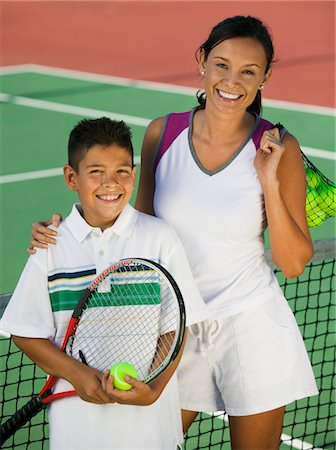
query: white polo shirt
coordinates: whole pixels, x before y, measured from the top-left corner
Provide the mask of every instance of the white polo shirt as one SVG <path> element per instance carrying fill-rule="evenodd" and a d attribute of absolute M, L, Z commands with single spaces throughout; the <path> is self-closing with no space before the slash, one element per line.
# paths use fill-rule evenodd
<path fill-rule="evenodd" d="M 79 205 L 74 205 L 70 214 L 59 226 L 57 245 L 51 246 L 46 250 L 39 249 L 28 261 L 1 321 L 1 329 L 13 335 L 36 338 L 48 338 L 60 346 L 67 324 L 77 300 L 83 291 L 97 275 L 110 265 L 123 258 L 139 257 L 154 260 L 166 268 L 172 275 L 180 288 L 186 307 L 187 325 L 204 320 L 209 314 L 197 289 L 181 243 L 174 230 L 160 219 L 138 212 L 131 205 L 126 205 L 115 223 L 104 231 L 90 226 L 82 217 L 78 210 Z M 50 408 L 49 417 L 51 432 L 51 448 L 58 449 L 138 449 L 142 448 L 173 449 L 182 441 L 180 410 L 175 374 L 158 400 L 152 405 L 144 407 L 112 404 L 108 405 L 97 405 L 85 402 L 77 397 L 60 400 L 53 403 Z M 58 380 L 55 392 L 72 389 L 71 385 L 64 380 Z M 80 439 L 72 437 L 74 425 L 81 427 Z M 131 434 L 126 431 L 131 426 Z"/>

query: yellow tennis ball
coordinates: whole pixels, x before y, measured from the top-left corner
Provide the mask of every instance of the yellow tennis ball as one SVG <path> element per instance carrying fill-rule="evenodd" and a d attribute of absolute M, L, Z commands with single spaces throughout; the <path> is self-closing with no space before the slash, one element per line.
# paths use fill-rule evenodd
<path fill-rule="evenodd" d="M 314 210 L 314 214 L 310 214 L 307 218 L 307 222 L 309 227 L 314 228 L 322 224 L 328 216 L 324 211 L 320 210 L 316 210 L 315 212 Z"/>
<path fill-rule="evenodd" d="M 110 370 L 110 375 L 113 376 L 113 386 L 120 390 L 126 391 L 131 389 L 133 386 L 127 383 L 124 378 L 126 374 L 134 378 L 139 379 L 137 371 L 133 365 L 129 363 L 122 361 L 112 366 Z"/>
<path fill-rule="evenodd" d="M 308 167 L 305 169 L 306 173 L 306 178 L 309 188 L 313 189 L 317 189 L 319 185 L 322 180 L 318 173 L 309 167 Z"/>
<path fill-rule="evenodd" d="M 307 216 L 309 216 L 309 212 L 312 211 L 313 211 L 317 208 L 320 209 L 318 205 L 318 200 L 319 194 L 316 190 L 312 189 L 308 191 L 306 195 L 306 208 Z"/>
<path fill-rule="evenodd" d="M 331 186 L 330 187 L 326 185 L 324 190 L 320 190 L 318 200 L 318 204 L 322 211 L 326 213 L 330 216 L 336 216 L 336 191 L 335 187 Z"/>

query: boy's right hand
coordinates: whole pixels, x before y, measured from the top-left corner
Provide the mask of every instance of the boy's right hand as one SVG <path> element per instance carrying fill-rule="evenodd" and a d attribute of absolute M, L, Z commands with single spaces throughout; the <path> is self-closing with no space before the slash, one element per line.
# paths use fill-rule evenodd
<path fill-rule="evenodd" d="M 81 363 L 75 365 L 71 374 L 68 379 L 68 380 L 73 386 L 76 391 L 78 396 L 83 400 L 92 403 L 98 404 L 115 403 L 109 397 L 102 387 L 102 381 L 103 373 L 96 369 L 87 366 Z"/>
<path fill-rule="evenodd" d="M 57 236 L 57 232 L 50 228 L 47 227 L 51 225 L 57 229 L 63 217 L 59 214 L 53 214 L 51 220 L 44 222 L 34 222 L 32 225 L 32 237 L 31 241 L 30 246 L 27 250 L 30 255 L 36 254 L 36 248 L 48 248 L 48 244 L 56 244 L 57 240 L 53 237 Z"/>

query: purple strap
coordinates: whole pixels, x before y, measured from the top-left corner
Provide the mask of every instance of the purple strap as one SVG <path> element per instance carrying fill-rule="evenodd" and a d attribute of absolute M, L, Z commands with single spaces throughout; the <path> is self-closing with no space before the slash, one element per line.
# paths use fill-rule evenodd
<path fill-rule="evenodd" d="M 275 125 L 268 121 L 264 119 L 260 118 L 259 124 L 257 128 L 253 134 L 252 138 L 255 145 L 257 151 L 260 147 L 260 141 L 264 131 L 271 129 L 275 127 Z"/>
<path fill-rule="evenodd" d="M 156 159 L 154 163 L 153 170 L 155 175 L 155 171 L 161 159 L 172 143 L 176 138 L 183 130 L 189 126 L 189 123 L 191 111 L 180 113 L 170 113 L 167 117 L 164 130 L 159 144 L 159 148 Z M 257 150 L 260 146 L 260 141 L 264 131 L 274 128 L 276 126 L 272 123 L 262 118 L 260 118 L 258 127 L 253 134 L 252 138 Z"/>
<path fill-rule="evenodd" d="M 183 130 L 189 126 L 189 120 L 191 111 L 180 113 L 170 113 L 167 118 L 161 139 L 159 145 L 159 149 L 153 168 L 154 174 L 159 163 L 162 157 L 169 148 L 172 143 L 176 138 Z"/>

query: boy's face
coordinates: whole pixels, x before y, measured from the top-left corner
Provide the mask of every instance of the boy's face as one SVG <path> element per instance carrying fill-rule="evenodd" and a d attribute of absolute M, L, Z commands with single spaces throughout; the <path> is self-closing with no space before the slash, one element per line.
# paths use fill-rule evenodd
<path fill-rule="evenodd" d="M 131 156 L 127 150 L 117 145 L 113 145 L 106 147 L 100 145 L 96 145 L 89 149 L 84 158 L 80 161 L 78 172 L 68 165 L 64 166 L 64 174 L 66 182 L 70 190 L 78 192 L 85 220 L 92 226 L 101 228 L 103 230 L 111 226 L 115 221 L 124 207 L 129 201 L 134 190 L 136 167 L 132 165 L 132 160 Z"/>

